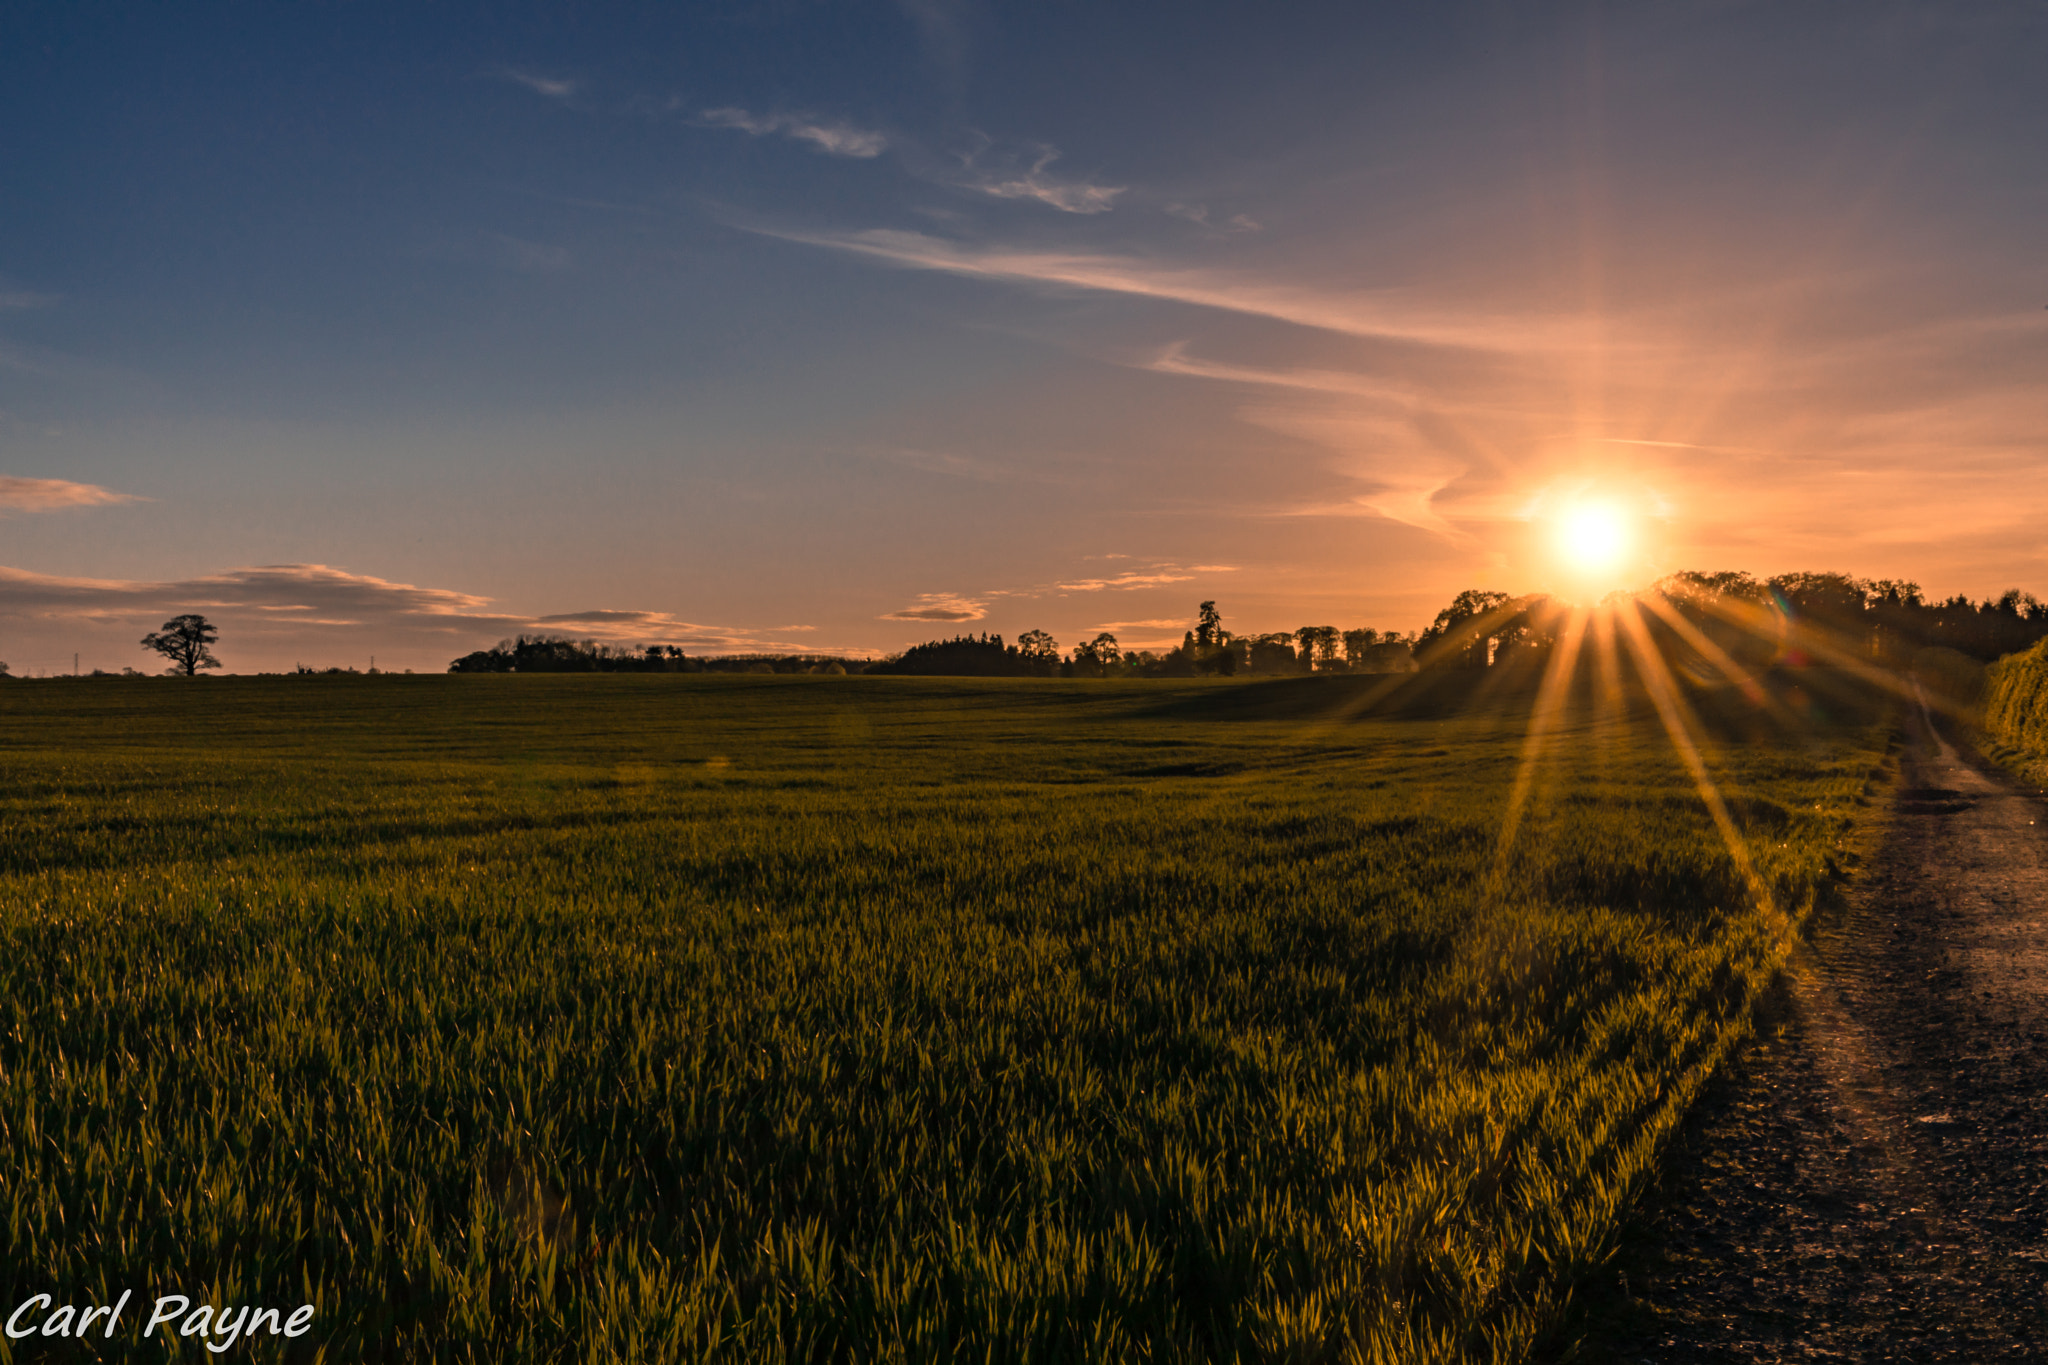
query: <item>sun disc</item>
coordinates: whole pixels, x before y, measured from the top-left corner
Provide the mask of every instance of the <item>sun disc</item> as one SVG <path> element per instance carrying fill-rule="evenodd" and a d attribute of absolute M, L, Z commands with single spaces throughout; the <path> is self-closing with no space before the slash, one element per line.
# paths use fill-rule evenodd
<path fill-rule="evenodd" d="M 1610 572 L 1620 566 L 1629 553 L 1633 539 L 1628 519 L 1620 509 L 1608 504 L 1590 503 L 1571 507 L 1559 521 L 1557 546 L 1561 559 L 1582 573 Z"/>

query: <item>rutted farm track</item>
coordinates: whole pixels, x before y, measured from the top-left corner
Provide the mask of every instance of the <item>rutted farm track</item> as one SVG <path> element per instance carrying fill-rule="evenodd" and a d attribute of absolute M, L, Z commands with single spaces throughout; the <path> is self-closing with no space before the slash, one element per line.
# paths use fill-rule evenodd
<path fill-rule="evenodd" d="M 1938 1361 L 2048 1360 L 2048 800 L 1959 754 L 1921 714 L 1914 719 L 1889 829 L 1845 908 L 1818 927 L 1739 1071 L 1716 1081 L 1676 1150 L 1651 1217 L 1628 1242 L 1590 1308 L 1594 1329 L 1577 1358 L 1597 1362 Z"/>

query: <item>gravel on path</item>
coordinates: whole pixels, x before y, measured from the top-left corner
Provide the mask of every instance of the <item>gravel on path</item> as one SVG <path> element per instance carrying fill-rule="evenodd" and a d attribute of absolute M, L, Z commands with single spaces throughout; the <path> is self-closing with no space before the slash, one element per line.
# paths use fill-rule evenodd
<path fill-rule="evenodd" d="M 1610 1270 L 1584 1299 L 1584 1338 L 1560 1357 L 1597 1365 L 1804 1361 L 2048 1361 L 2048 800 L 1949 743 L 1922 708 L 1901 754 L 1902 778 L 1880 843 L 1842 908 L 1823 918 L 1765 1011 L 1757 1040 L 1739 1065 L 1713 1083 L 1671 1154 L 1662 1182 Z"/>

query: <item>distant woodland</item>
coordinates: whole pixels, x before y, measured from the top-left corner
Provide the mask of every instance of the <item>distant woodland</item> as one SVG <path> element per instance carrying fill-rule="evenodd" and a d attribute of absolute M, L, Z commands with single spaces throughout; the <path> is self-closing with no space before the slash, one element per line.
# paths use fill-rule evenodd
<path fill-rule="evenodd" d="M 1296 675 L 1306 673 L 1392 673 L 1434 668 L 1481 668 L 1548 651 L 1565 627 L 1571 610 L 1553 598 L 1473 589 L 1462 592 L 1420 633 L 1314 624 L 1287 631 L 1237 634 L 1227 629 L 1214 601 L 1201 603 L 1179 646 L 1169 650 L 1125 649 L 1106 631 L 1065 651 L 1047 631 L 1030 630 L 1011 643 L 998 634 L 966 635 L 923 643 L 880 661 L 810 654 L 694 657 L 671 645 L 622 646 L 548 636 L 522 636 L 452 661 L 451 672 L 867 673 L 876 675 L 1104 678 Z M 1646 617 L 1653 631 L 1672 633 L 1674 616 L 1739 658 L 1756 658 L 1775 650 L 1769 627 L 1773 620 L 1819 626 L 1862 658 L 1903 664 L 1922 648 L 1943 647 L 1986 662 L 2048 640 L 2048 604 L 2016 589 L 1978 603 L 1964 596 L 1929 602 L 1911 581 L 1860 579 L 1838 573 L 1792 573 L 1761 580 L 1739 571 L 1675 573 L 1637 597 L 1654 608 Z"/>

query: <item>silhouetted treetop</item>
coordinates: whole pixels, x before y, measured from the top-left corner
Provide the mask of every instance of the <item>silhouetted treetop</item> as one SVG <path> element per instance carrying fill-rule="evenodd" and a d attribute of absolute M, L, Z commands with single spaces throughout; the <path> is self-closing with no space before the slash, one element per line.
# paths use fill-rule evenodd
<path fill-rule="evenodd" d="M 909 676 L 979 676 L 996 677 L 1051 676 L 1057 673 L 1059 664 L 1056 642 L 1042 631 L 1027 632 L 1017 645 L 1007 645 L 1000 634 L 968 635 L 913 646 L 901 655 L 870 667 L 867 672 Z"/>
<path fill-rule="evenodd" d="M 198 670 L 216 668 L 221 666 L 208 647 L 218 639 L 218 630 L 201 614 L 184 614 L 165 622 L 161 630 L 147 635 L 140 641 L 142 647 L 159 653 L 172 662 L 172 670 L 188 677 L 197 675 Z"/>

